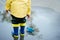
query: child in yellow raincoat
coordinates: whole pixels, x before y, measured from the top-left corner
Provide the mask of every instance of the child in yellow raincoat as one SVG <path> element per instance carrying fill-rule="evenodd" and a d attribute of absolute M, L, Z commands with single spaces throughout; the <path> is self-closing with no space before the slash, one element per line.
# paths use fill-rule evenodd
<path fill-rule="evenodd" d="M 26 23 L 26 18 L 25 20 L 26 16 L 29 18 L 31 13 L 31 0 L 6 0 L 6 6 L 5 6 L 7 14 L 9 10 L 11 13 L 12 20 L 10 21 L 12 21 L 13 31 L 14 29 L 13 36 L 14 37 L 18 38 L 18 31 L 19 25 L 21 29 L 20 30 L 20 36 L 22 37 L 23 36 L 24 38 L 24 31 Z"/>

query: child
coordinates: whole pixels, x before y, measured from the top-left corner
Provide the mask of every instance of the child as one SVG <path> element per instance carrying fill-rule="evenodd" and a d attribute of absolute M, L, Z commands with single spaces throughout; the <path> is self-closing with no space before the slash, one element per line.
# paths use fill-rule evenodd
<path fill-rule="evenodd" d="M 14 32 L 13 33 L 13 37 L 17 39 L 14 40 L 18 40 L 18 31 L 19 25 L 21 29 L 20 30 L 20 40 L 24 40 L 24 31 L 26 23 L 26 21 L 25 17 L 28 16 L 26 17 L 30 18 L 31 10 L 31 0 L 6 0 L 6 12 L 8 13 L 9 10 L 11 13 L 12 20 L 11 20 Z M 21 39 L 22 36 L 23 39 Z"/>

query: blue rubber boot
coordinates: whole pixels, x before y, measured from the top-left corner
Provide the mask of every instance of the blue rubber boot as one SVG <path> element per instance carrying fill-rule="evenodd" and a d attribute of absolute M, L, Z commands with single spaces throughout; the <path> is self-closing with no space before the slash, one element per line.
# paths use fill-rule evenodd
<path fill-rule="evenodd" d="M 18 36 L 15 35 L 13 31 L 12 34 L 13 40 L 18 40 Z"/>
<path fill-rule="evenodd" d="M 13 29 L 14 29 L 12 32 L 12 36 L 14 39 L 18 39 L 18 27 L 14 27 Z"/>
<path fill-rule="evenodd" d="M 20 33 L 20 40 L 24 40 L 24 35 L 25 31 L 24 33 L 25 26 L 21 26 Z"/>

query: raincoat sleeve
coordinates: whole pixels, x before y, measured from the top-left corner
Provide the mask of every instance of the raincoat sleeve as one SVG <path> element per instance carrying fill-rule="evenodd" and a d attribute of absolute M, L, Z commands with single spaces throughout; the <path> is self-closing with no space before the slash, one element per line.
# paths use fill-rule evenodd
<path fill-rule="evenodd" d="M 6 0 L 5 10 L 6 8 L 6 10 L 10 10 L 12 0 Z"/>
<path fill-rule="evenodd" d="M 27 15 L 30 15 L 31 13 L 31 0 L 28 0 L 28 11 Z"/>

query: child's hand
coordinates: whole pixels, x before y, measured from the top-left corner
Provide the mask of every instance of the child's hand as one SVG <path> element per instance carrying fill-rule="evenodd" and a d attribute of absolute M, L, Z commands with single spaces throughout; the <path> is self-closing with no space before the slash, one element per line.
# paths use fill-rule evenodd
<path fill-rule="evenodd" d="M 28 18 L 30 18 L 30 15 L 27 15 Z"/>
<path fill-rule="evenodd" d="M 29 21 L 31 20 L 31 16 L 29 15 L 27 15 L 28 22 Z"/>
<path fill-rule="evenodd" d="M 8 10 L 5 11 L 7 15 L 8 11 Z"/>

